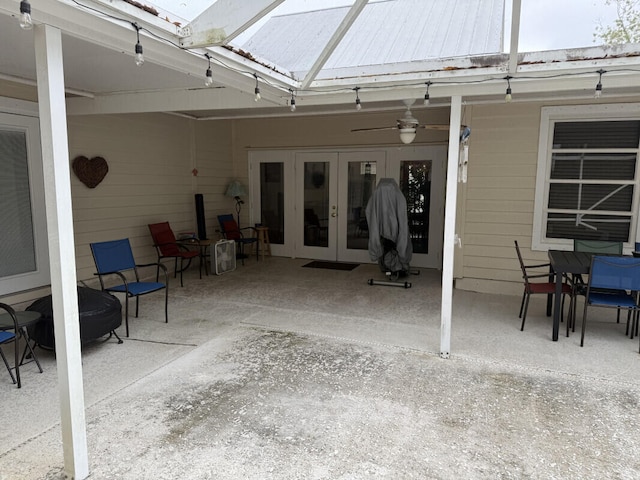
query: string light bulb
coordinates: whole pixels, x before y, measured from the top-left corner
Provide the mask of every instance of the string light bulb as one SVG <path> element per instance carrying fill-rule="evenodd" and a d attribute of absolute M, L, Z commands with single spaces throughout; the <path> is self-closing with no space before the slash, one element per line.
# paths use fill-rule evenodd
<path fill-rule="evenodd" d="M 141 66 L 144 62 L 143 49 L 142 45 L 140 43 L 139 32 L 141 27 L 139 27 L 136 23 L 132 23 L 133 27 L 136 29 L 137 41 L 136 45 L 135 46 L 135 62 L 137 66 Z"/>
<path fill-rule="evenodd" d="M 256 85 L 254 91 L 255 94 L 254 101 L 258 102 L 261 99 L 261 95 L 259 86 L 258 82 L 258 78 L 257 74 L 254 73 L 254 76 L 256 81 Z"/>
<path fill-rule="evenodd" d="M 360 88 L 360 87 L 357 86 L 353 89 L 356 93 L 356 100 L 355 98 L 356 110 L 359 111 L 360 111 L 362 107 L 358 92 L 359 92 Z"/>
<path fill-rule="evenodd" d="M 607 72 L 606 71 L 601 69 L 596 72 L 599 74 L 599 79 L 595 89 L 595 93 L 594 96 L 596 99 L 600 99 L 602 94 L 602 75 Z"/>
<path fill-rule="evenodd" d="M 430 103 L 430 101 L 429 88 L 432 83 L 431 81 L 427 81 L 426 83 L 427 89 L 426 87 L 426 92 L 424 96 L 424 106 L 428 106 Z"/>
<path fill-rule="evenodd" d="M 205 86 L 210 87 L 213 83 L 212 73 L 211 66 L 211 58 L 209 54 L 205 52 L 205 56 L 208 60 L 208 67 L 205 74 Z"/>
<path fill-rule="evenodd" d="M 512 100 L 512 91 L 510 83 L 510 80 L 514 77 L 510 76 L 507 76 L 504 78 L 507 82 L 507 87 L 505 97 L 505 102 L 509 104 Z"/>
<path fill-rule="evenodd" d="M 291 112 L 295 112 L 296 110 L 296 102 L 293 90 L 290 89 L 291 95 L 290 104 L 290 108 Z"/>
<path fill-rule="evenodd" d="M 21 0 L 20 5 L 20 13 L 19 24 L 22 29 L 27 30 L 32 29 L 33 25 L 31 15 L 31 8 L 30 4 L 28 0 Z"/>

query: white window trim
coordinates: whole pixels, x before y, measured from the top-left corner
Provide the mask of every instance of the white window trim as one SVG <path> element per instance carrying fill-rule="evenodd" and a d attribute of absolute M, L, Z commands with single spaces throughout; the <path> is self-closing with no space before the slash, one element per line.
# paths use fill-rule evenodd
<path fill-rule="evenodd" d="M 545 251 L 554 249 L 561 250 L 573 250 L 573 244 L 572 240 L 558 239 L 547 239 L 544 235 L 545 230 L 544 215 L 546 201 L 549 189 L 549 173 L 552 143 L 553 139 L 553 126 L 555 121 L 610 120 L 640 120 L 640 103 L 630 103 L 628 104 L 607 104 L 572 106 L 542 107 L 539 141 L 533 223 L 532 230 L 532 250 Z M 630 229 L 631 237 L 635 231 L 635 238 L 640 238 L 637 219 L 639 211 L 638 198 L 640 194 L 637 187 L 634 193 L 633 206 L 634 212 Z M 635 249 L 632 237 L 629 243 L 624 243 L 624 249 L 627 253 Z M 640 162 L 639 160 L 636 173 L 636 179 L 640 168 Z"/>
<path fill-rule="evenodd" d="M 48 243 L 42 162 L 42 155 L 37 104 L 30 102 L 0 97 L 0 125 L 26 132 L 27 148 L 27 158 L 33 220 L 34 243 L 36 260 L 36 271 L 0 278 L 0 297 L 40 287 L 50 284 L 50 270 L 48 250 Z"/>

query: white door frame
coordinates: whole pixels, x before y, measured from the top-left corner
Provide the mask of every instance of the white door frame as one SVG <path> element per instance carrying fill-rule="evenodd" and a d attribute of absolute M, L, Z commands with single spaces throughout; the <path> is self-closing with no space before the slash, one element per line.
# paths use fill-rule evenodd
<path fill-rule="evenodd" d="M 285 240 L 283 245 L 272 244 L 271 248 L 273 256 L 279 256 L 348 261 L 363 263 L 371 262 L 367 250 L 346 249 L 346 242 L 342 237 L 346 232 L 348 216 L 347 207 L 347 175 L 349 159 L 362 155 L 365 160 L 368 154 L 372 159 L 380 163 L 377 173 L 377 181 L 381 178 L 393 178 L 399 182 L 400 162 L 410 160 L 432 160 L 432 177 L 430 215 L 429 254 L 414 254 L 411 265 L 415 267 L 442 269 L 443 230 L 444 226 L 445 168 L 447 157 L 447 145 L 440 145 L 367 148 L 363 147 L 346 147 L 319 149 L 272 150 L 253 150 L 249 152 L 250 224 L 260 223 L 260 163 L 282 162 L 284 167 L 285 225 Z M 334 193 L 330 193 L 330 207 L 336 205 L 335 217 L 331 216 L 331 209 L 327 221 L 330 247 L 305 247 L 304 242 L 303 171 L 296 171 L 297 158 L 317 158 L 317 162 L 326 159 L 335 159 L 336 171 L 330 171 L 330 179 L 338 179 L 338 184 L 333 182 Z M 338 200 L 342 200 L 345 205 L 338 205 Z"/>
<path fill-rule="evenodd" d="M 395 179 L 399 184 L 400 166 L 402 161 L 410 161 L 431 160 L 431 193 L 429 219 L 429 233 L 428 254 L 413 253 L 411 267 L 432 268 L 442 270 L 442 253 L 444 221 L 444 207 L 446 175 L 445 169 L 448 149 L 446 145 L 433 145 L 431 146 L 414 146 L 390 149 L 387 165 L 387 173 L 389 177 Z"/>

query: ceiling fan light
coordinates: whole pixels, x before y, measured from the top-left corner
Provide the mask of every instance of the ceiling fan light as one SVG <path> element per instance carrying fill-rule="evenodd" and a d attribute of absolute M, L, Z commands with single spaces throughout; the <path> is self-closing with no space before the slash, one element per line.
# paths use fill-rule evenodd
<path fill-rule="evenodd" d="M 413 128 L 401 128 L 400 131 L 400 137 L 401 141 L 405 144 L 409 144 L 412 143 L 415 138 L 416 134 L 416 130 Z"/>

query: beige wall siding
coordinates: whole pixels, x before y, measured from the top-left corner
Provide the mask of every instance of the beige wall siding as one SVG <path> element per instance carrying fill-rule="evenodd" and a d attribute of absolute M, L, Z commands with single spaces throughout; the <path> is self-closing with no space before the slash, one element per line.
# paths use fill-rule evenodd
<path fill-rule="evenodd" d="M 108 161 L 109 171 L 103 182 L 93 189 L 86 187 L 73 173 L 71 178 L 78 279 L 92 279 L 95 268 L 88 243 L 129 237 L 137 263 L 147 263 L 156 259 L 147 224 L 169 220 L 175 231 L 193 228 L 193 192 L 189 122 L 182 118 L 156 114 L 152 115 L 130 115 L 70 117 L 68 125 L 70 160 L 80 155 L 91 158 L 99 155 Z"/>
<path fill-rule="evenodd" d="M 531 104 L 473 106 L 468 175 L 468 182 L 465 186 L 465 199 L 458 209 L 464 229 L 461 277 L 456 282 L 456 287 L 475 290 L 519 293 L 521 289 L 521 274 L 515 253 L 514 240 L 518 240 L 526 258 L 546 261 L 546 254 L 530 251 L 537 164 L 540 115 L 540 105 Z"/>
<path fill-rule="evenodd" d="M 217 215 L 227 213 L 235 213 L 235 203 L 233 199 L 225 196 L 226 189 L 229 183 L 239 176 L 235 174 L 236 167 L 233 160 L 233 123 L 229 121 L 202 121 L 194 123 L 195 167 L 198 171 L 196 186 L 197 192 L 203 195 L 205 211 L 205 219 L 208 239 L 219 239 Z M 240 175 L 240 180 L 247 186 L 246 179 Z M 193 199 L 190 204 L 194 205 Z"/>

